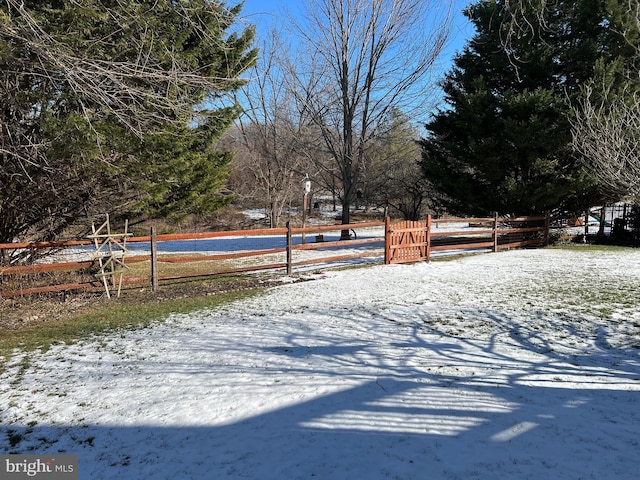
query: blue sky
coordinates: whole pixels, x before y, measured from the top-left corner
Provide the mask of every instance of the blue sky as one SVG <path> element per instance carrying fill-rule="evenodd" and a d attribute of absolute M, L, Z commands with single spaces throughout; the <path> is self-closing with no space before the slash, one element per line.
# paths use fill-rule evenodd
<path fill-rule="evenodd" d="M 267 31 L 269 25 L 274 19 L 281 15 L 285 8 L 294 11 L 297 6 L 300 5 L 300 0 L 245 0 L 245 4 L 243 14 L 249 22 L 256 25 L 259 31 Z M 466 18 L 461 12 L 464 7 L 471 3 L 471 0 L 454 0 L 455 6 L 455 23 L 452 34 L 451 42 L 442 56 L 441 60 L 442 64 L 441 69 L 446 70 L 450 64 L 452 58 L 456 52 L 461 50 L 464 45 L 473 33 L 473 28 Z M 230 4 L 237 3 L 230 1 Z"/>
<path fill-rule="evenodd" d="M 435 97 L 432 112 L 436 112 L 440 108 L 446 107 L 443 103 L 444 94 L 437 85 L 439 81 L 443 79 L 446 72 L 451 68 L 454 55 L 461 51 L 467 41 L 475 33 L 472 25 L 462 13 L 463 9 L 468 5 L 476 2 L 473 0 L 454 0 L 454 23 L 450 40 L 435 66 L 432 79 Z M 244 8 L 241 14 L 245 21 L 256 26 L 258 31 L 258 35 L 267 34 L 272 24 L 279 18 L 283 18 L 286 10 L 292 13 L 300 9 L 301 0 L 245 0 Z M 242 0 L 228 0 L 229 5 L 237 4 Z M 427 118 L 417 119 L 417 124 L 423 123 Z"/>

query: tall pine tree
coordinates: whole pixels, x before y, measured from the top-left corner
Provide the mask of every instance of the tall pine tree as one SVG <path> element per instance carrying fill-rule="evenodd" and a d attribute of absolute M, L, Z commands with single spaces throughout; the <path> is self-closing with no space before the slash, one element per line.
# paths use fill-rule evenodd
<path fill-rule="evenodd" d="M 451 213 L 485 215 L 495 211 L 514 215 L 540 213 L 546 210 L 579 211 L 597 199 L 593 177 L 582 166 L 571 147 L 570 105 L 580 94 L 580 84 L 593 77 L 597 60 L 613 61 L 623 47 L 621 39 L 612 26 L 604 0 L 561 0 L 547 2 L 544 10 L 527 10 L 528 1 L 516 14 L 508 9 L 520 2 L 500 0 L 479 1 L 464 11 L 478 32 L 455 60 L 442 85 L 448 107 L 437 112 L 426 126 L 428 134 L 421 142 L 423 173 L 439 192 L 440 200 Z M 523 20 L 529 30 L 513 36 L 515 18 Z"/>
<path fill-rule="evenodd" d="M 141 216 L 211 212 L 225 201 L 218 193 L 225 182 L 231 155 L 213 150 L 216 140 L 239 113 L 239 107 L 223 102 L 223 97 L 243 83 L 239 75 L 255 61 L 256 51 L 252 49 L 253 29 L 237 30 L 237 20 L 241 6 L 229 7 L 219 0 L 5 0 L 0 8 L 0 69 L 3 87 L 0 91 L 0 243 L 20 238 L 52 240 L 80 216 L 103 211 Z"/>

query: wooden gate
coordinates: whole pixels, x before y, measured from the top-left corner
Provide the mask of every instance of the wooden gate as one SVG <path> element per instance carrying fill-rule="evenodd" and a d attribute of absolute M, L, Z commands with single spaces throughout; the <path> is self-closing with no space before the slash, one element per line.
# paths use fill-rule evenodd
<path fill-rule="evenodd" d="M 418 221 L 401 221 L 392 224 L 388 216 L 385 221 L 385 263 L 389 264 L 415 262 L 429 259 L 430 253 L 430 245 L 428 233 L 430 229 L 431 218 L 430 214 L 426 220 Z"/>

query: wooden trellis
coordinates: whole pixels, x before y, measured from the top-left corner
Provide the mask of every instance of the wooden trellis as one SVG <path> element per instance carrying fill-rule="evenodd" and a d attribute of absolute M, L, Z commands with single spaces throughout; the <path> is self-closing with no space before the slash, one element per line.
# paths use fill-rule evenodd
<path fill-rule="evenodd" d="M 125 222 L 124 233 L 115 233 L 111 231 L 110 219 L 108 214 L 106 214 L 106 220 L 101 226 L 97 228 L 92 223 L 92 234 L 86 237 L 93 241 L 96 250 L 93 255 L 93 259 L 97 260 L 100 268 L 96 276 L 100 278 L 105 288 L 107 297 L 111 299 L 111 295 L 114 289 L 118 298 L 120 295 L 124 270 L 128 267 L 125 264 L 125 256 L 128 252 L 126 245 L 127 238 L 133 234 L 128 233 L 128 220 Z"/>

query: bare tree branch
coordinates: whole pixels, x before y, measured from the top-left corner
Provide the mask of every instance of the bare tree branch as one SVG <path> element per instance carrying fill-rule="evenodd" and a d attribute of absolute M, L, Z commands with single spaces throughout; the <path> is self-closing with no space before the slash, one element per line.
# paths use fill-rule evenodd
<path fill-rule="evenodd" d="M 234 85 L 238 86 L 237 69 L 230 65 L 226 76 L 211 76 L 209 65 L 187 65 L 180 61 L 167 46 L 160 56 L 156 49 L 158 32 L 146 27 L 128 37 L 129 50 L 138 52 L 137 57 L 120 60 L 103 59 L 91 54 L 109 41 L 108 36 L 74 48 L 44 30 L 20 0 L 4 0 L 10 13 L 14 15 L 11 21 L 0 22 L 0 34 L 14 39 L 38 56 L 41 69 L 37 71 L 25 73 L 66 82 L 79 98 L 84 99 L 84 113 L 89 122 L 96 113 L 94 104 L 115 116 L 136 135 L 143 136 L 146 129 L 163 122 L 183 122 L 194 115 L 193 106 L 193 91 L 206 91 L 215 96 L 217 92 L 224 92 Z M 118 25 L 122 31 L 126 26 L 137 23 L 136 11 L 131 11 L 123 0 L 117 0 L 118 8 L 107 8 L 100 2 L 92 2 L 97 12 L 109 16 L 109 25 Z M 226 48 L 214 34 L 206 29 L 206 25 L 191 17 L 189 8 L 178 3 L 174 6 L 182 22 L 190 27 L 193 35 L 215 42 L 220 48 Z M 79 8 L 87 8 L 87 2 L 70 1 Z M 222 16 L 225 14 L 212 8 L 210 13 Z"/>
<path fill-rule="evenodd" d="M 298 109 L 295 104 L 295 97 L 291 95 L 285 78 L 287 73 L 281 67 L 280 54 L 285 48 L 281 43 L 276 31 L 272 31 L 269 39 L 265 40 L 261 48 L 262 53 L 258 62 L 251 71 L 250 81 L 240 90 L 241 97 L 237 101 L 245 106 L 244 113 L 239 122 L 240 139 L 244 147 L 236 166 L 242 165 L 254 176 L 254 181 L 249 185 L 242 186 L 251 190 L 248 194 L 265 206 L 271 226 L 279 226 L 285 206 L 289 205 L 300 196 L 301 186 L 304 175 L 311 172 L 305 167 L 309 164 L 301 147 L 307 134 L 305 112 Z"/>
<path fill-rule="evenodd" d="M 253 29 L 234 30 L 239 7 L 226 8 L 224 2 L 204 0 L 156 1 L 112 0 L 68 0 L 52 2 L 0 0 L 0 213 L 0 236 L 5 242 L 24 234 L 47 240 L 61 233 L 70 220 L 86 213 L 89 205 L 120 205 L 124 202 L 141 202 L 141 195 L 151 203 L 182 206 L 204 197 L 190 194 L 195 184 L 184 174 L 174 176 L 189 184 L 188 188 L 169 186 L 169 168 L 182 160 L 178 147 L 188 148 L 193 161 L 180 166 L 182 174 L 201 169 L 210 173 L 200 175 L 202 189 L 211 187 L 221 175 L 213 175 L 217 164 L 204 158 L 215 153 L 208 146 L 237 113 L 236 107 L 225 106 L 229 93 L 243 84 L 240 74 L 253 63 L 256 53 L 251 47 Z M 164 154 L 173 157 L 158 160 Z"/>
<path fill-rule="evenodd" d="M 579 109 L 573 122 L 573 144 L 576 150 L 583 155 L 586 163 L 596 176 L 604 193 L 613 200 L 630 199 L 640 202 L 640 94 L 636 92 L 630 93 L 626 92 L 614 97 L 611 91 L 606 90 L 602 101 L 595 100 L 593 87 L 587 87 Z"/>

